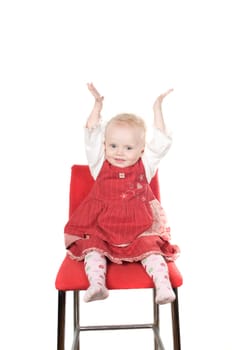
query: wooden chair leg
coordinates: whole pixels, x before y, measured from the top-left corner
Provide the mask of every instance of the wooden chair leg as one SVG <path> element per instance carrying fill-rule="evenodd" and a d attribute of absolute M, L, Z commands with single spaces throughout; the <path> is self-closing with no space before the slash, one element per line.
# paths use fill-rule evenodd
<path fill-rule="evenodd" d="M 58 291 L 58 317 L 57 336 L 57 350 L 64 350 L 65 348 L 65 322 L 66 296 L 66 292 L 64 291 Z"/>
<path fill-rule="evenodd" d="M 177 288 L 174 288 L 174 290 L 176 297 L 175 301 L 171 304 L 172 316 L 172 322 L 173 340 L 173 345 L 174 350 L 181 350 L 181 346 L 180 331 L 179 312 L 178 293 Z"/>

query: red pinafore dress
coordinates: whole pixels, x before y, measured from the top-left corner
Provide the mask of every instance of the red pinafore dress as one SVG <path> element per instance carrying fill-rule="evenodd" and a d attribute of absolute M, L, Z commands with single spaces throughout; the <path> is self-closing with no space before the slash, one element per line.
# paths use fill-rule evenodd
<path fill-rule="evenodd" d="M 121 263 L 124 261 L 139 261 L 151 254 L 160 254 L 168 260 L 175 260 L 179 253 L 179 247 L 170 243 L 170 229 L 166 226 L 167 222 L 163 208 L 155 197 L 147 181 L 143 164 L 141 158 L 137 163 L 132 166 L 124 168 L 112 166 L 108 161 L 104 161 L 102 168 L 90 192 L 74 212 L 65 226 L 65 236 L 67 252 L 73 259 L 82 260 L 87 253 L 93 250 L 98 251 L 115 263 Z"/>

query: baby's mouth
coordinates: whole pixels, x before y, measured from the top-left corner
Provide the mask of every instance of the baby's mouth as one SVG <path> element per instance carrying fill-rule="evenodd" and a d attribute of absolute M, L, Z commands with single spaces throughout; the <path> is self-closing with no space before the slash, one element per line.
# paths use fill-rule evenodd
<path fill-rule="evenodd" d="M 123 159 L 119 158 L 115 158 L 116 163 L 117 162 L 121 162 L 119 163 L 126 161 Z"/>

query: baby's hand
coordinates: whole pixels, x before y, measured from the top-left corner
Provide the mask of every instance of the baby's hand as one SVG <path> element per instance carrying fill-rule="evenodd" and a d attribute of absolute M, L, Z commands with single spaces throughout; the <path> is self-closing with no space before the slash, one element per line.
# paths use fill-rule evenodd
<path fill-rule="evenodd" d="M 158 108 L 160 107 L 162 103 L 164 98 L 174 90 L 175 89 L 170 89 L 168 90 L 164 93 L 157 97 L 157 98 L 153 105 L 153 109 Z"/>
<path fill-rule="evenodd" d="M 93 84 L 94 83 L 87 83 L 87 86 L 89 90 L 95 99 L 95 102 L 100 103 L 102 103 L 104 98 L 98 91 Z"/>

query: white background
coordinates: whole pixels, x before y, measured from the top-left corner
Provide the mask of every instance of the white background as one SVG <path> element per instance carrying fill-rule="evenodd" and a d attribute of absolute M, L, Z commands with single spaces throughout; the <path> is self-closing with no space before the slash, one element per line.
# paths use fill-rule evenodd
<path fill-rule="evenodd" d="M 172 230 L 173 243 L 178 243 L 183 253 L 176 263 L 184 276 L 184 285 L 179 289 L 182 350 L 210 349 L 232 350 L 232 343 L 230 331 L 231 321 L 230 221 L 231 213 L 231 118 L 232 114 L 231 93 L 232 70 L 230 1 L 143 0 L 105 1 L 85 0 L 81 1 L 23 0 L 19 1 L 3 0 L 0 5 L 0 74 L 0 104 L 1 112 L 0 121 L 1 179 L 0 183 L 1 219 L 1 302 L 0 309 L 1 327 L 0 348 L 5 350 L 18 349 L 56 350 L 57 294 L 54 285 L 56 273 L 64 256 L 63 229 L 68 213 L 68 190 L 71 166 L 75 163 L 86 163 L 83 145 L 83 127 L 93 102 L 85 83 L 92 80 L 105 97 L 104 116 L 108 118 L 121 111 L 130 111 L 142 115 L 148 123 L 152 123 L 152 105 L 158 94 L 171 87 L 175 90 L 164 102 L 165 119 L 173 134 L 173 147 L 160 166 L 161 199 L 167 213 Z M 91 343 L 87 347 L 119 349 L 144 349 L 150 339 L 146 332 L 141 338 L 139 331 L 131 338 L 130 332 L 107 335 L 109 343 L 100 343 L 100 339 L 85 337 Z M 98 309 L 101 314 L 104 306 L 109 310 L 106 320 L 116 320 L 118 310 L 123 311 L 132 297 L 121 296 L 119 308 L 114 292 L 107 301 L 85 305 L 86 313 L 92 320 Z M 163 330 L 168 342 L 169 335 L 167 306 L 162 306 Z M 142 311 L 146 310 L 146 302 L 142 306 Z"/>

